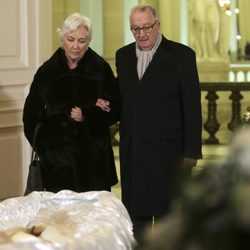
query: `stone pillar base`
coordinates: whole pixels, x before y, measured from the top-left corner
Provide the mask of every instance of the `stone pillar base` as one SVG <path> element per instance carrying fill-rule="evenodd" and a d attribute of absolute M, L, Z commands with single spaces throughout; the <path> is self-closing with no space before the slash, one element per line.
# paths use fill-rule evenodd
<path fill-rule="evenodd" d="M 197 64 L 198 68 L 199 78 L 201 82 L 218 81 L 228 81 L 229 79 L 229 62 L 225 61 L 199 61 L 198 59 Z"/>

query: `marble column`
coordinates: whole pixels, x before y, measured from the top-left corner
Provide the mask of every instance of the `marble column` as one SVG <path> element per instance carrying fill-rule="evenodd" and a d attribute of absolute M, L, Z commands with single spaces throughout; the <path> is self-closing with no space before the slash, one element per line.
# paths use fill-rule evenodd
<path fill-rule="evenodd" d="M 124 7 L 123 11 L 124 23 L 124 44 L 128 44 L 135 41 L 134 38 L 134 37 L 130 29 L 130 23 L 129 18 L 132 7 L 142 2 L 139 1 L 141 0 L 124 0 Z"/>
<path fill-rule="evenodd" d="M 180 1 L 178 0 L 174 1 L 170 0 L 158 0 L 158 8 L 159 16 L 161 24 L 161 32 L 169 39 L 177 41 L 180 41 L 180 33 L 181 35 L 180 28 Z"/>
<path fill-rule="evenodd" d="M 239 24 L 239 29 L 241 37 L 241 39 L 239 42 L 239 46 L 241 50 L 242 54 L 244 54 L 245 46 L 247 41 L 250 42 L 250 28 L 249 30 L 250 17 L 249 13 L 250 7 L 250 1 L 248 0 L 238 0 L 238 6 L 240 11 L 238 15 L 239 15 L 239 20 L 238 18 Z"/>
<path fill-rule="evenodd" d="M 90 47 L 95 50 L 98 54 L 102 56 L 103 54 L 103 35 L 104 37 L 103 30 L 103 0 L 79 0 L 80 2 L 80 13 L 85 16 L 86 16 L 91 20 L 93 29 L 92 40 L 90 44 Z"/>
<path fill-rule="evenodd" d="M 139 3 L 142 4 L 150 4 L 156 7 L 157 7 L 158 3 L 158 0 L 139 0 Z"/>
<path fill-rule="evenodd" d="M 74 12 L 79 12 L 80 7 L 79 2 L 79 0 L 53 0 L 52 3 L 52 27 L 53 47 L 53 51 L 54 51 L 60 46 L 60 42 L 58 37 L 58 33 L 56 31 L 58 27 L 60 27 L 65 18 Z"/>
<path fill-rule="evenodd" d="M 123 0 L 115 0 L 117 1 L 109 0 L 103 0 L 103 32 L 104 30 L 103 36 L 104 34 L 103 41 L 104 45 L 103 50 L 103 55 L 105 59 L 109 62 L 115 73 L 115 53 L 117 49 L 124 45 L 124 29 L 123 8 L 124 10 Z"/>

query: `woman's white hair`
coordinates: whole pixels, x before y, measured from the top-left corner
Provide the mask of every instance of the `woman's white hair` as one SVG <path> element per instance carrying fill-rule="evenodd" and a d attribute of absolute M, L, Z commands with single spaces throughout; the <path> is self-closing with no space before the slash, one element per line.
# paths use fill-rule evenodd
<path fill-rule="evenodd" d="M 87 30 L 88 34 L 88 38 L 90 42 L 92 38 L 92 24 L 90 19 L 84 16 L 80 15 L 80 13 L 73 13 L 65 19 L 61 27 L 62 28 L 58 28 L 57 31 L 60 37 L 61 41 L 62 41 L 66 33 L 67 34 L 73 32 L 80 27 L 84 27 Z"/>

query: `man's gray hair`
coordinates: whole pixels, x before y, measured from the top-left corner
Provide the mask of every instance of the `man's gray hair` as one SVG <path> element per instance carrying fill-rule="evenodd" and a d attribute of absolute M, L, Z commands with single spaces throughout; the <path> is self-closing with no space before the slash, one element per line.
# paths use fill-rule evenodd
<path fill-rule="evenodd" d="M 132 15 L 136 12 L 145 12 L 146 10 L 150 10 L 155 19 L 155 20 L 159 20 L 158 14 L 156 8 L 149 4 L 141 4 L 134 6 L 131 10 L 130 15 L 130 19 Z"/>

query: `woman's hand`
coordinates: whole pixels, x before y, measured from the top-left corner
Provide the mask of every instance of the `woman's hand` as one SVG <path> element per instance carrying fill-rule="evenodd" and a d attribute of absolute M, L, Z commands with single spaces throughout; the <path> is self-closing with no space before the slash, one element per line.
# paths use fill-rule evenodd
<path fill-rule="evenodd" d="M 81 108 L 77 107 L 75 107 L 71 109 L 71 114 L 70 114 L 72 119 L 76 121 L 77 122 L 82 122 L 84 119 Z"/>
<path fill-rule="evenodd" d="M 96 107 L 97 106 L 103 110 L 103 111 L 110 112 L 111 108 L 109 107 L 110 103 L 109 101 L 102 99 L 98 99 L 96 103 Z"/>

